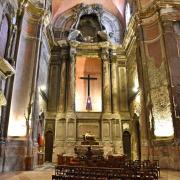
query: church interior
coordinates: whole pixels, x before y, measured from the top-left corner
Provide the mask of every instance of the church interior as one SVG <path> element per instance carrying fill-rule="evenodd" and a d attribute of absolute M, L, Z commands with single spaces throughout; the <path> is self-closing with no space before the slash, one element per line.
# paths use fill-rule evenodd
<path fill-rule="evenodd" d="M 160 169 L 172 170 L 177 173 L 180 169 L 180 24 L 180 0 L 35 0 L 0 0 L 0 180 L 3 173 L 31 170 L 35 172 L 38 167 L 42 167 L 47 163 L 55 164 L 55 175 L 50 174 L 50 179 L 59 180 L 66 177 L 59 177 L 67 171 L 70 175 L 65 179 L 82 179 L 81 170 L 87 175 L 86 179 L 95 179 L 91 172 L 103 175 L 96 179 L 103 180 L 108 179 L 111 173 L 111 179 L 142 179 L 161 179 Z M 170 180 L 174 179 L 169 176 Z"/>

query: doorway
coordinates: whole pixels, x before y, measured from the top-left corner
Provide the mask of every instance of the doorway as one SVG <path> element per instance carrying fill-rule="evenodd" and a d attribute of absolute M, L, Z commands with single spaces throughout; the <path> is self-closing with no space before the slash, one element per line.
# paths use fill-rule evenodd
<path fill-rule="evenodd" d="M 45 161 L 52 162 L 53 147 L 53 132 L 51 131 L 47 131 L 45 134 Z"/>
<path fill-rule="evenodd" d="M 129 132 L 128 131 L 124 131 L 123 134 L 123 146 L 124 154 L 128 156 L 126 157 L 129 159 L 131 159 L 131 136 Z"/>

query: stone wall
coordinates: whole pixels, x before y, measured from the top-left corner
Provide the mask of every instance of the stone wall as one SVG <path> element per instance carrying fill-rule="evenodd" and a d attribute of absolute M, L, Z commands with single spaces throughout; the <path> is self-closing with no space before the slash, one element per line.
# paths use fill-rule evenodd
<path fill-rule="evenodd" d="M 15 39 L 16 34 L 15 27 L 15 22 L 11 21 L 16 18 L 16 16 L 18 3 L 16 0 L 14 1 L 8 1 L 10 0 L 5 1 L 1 0 L 0 3 L 0 31 L 0 58 L 4 58 L 4 60 L 8 62 L 12 65 L 14 62 L 14 52 L 11 52 L 14 50 L 16 38 Z M 5 155 L 6 141 L 7 133 L 8 119 L 6 119 L 6 115 L 4 115 L 9 113 L 8 109 L 10 104 L 9 100 L 9 96 L 11 93 L 11 91 L 9 87 L 9 82 L 11 82 L 13 78 L 9 78 L 5 79 L 0 75 L 0 90 L 2 90 L 3 95 L 6 99 L 7 101 L 6 106 L 1 107 L 1 104 L 0 107 L 0 172 L 4 171 L 4 167 L 3 167 L 5 160 Z M 13 22 L 12 24 L 10 23 Z"/>
<path fill-rule="evenodd" d="M 173 30 L 173 20 L 179 21 L 179 17 L 176 12 L 179 12 L 179 2 L 172 2 L 172 6 L 168 7 L 165 6 L 164 2 L 158 1 L 159 5 L 162 5 L 161 14 L 158 14 L 156 7 L 153 1 L 139 1 L 139 8 L 140 16 L 137 17 L 138 22 L 137 31 L 138 29 L 137 38 L 138 38 L 136 55 L 137 59 L 137 64 L 139 84 L 139 93 L 135 96 L 133 100 L 130 100 L 130 106 L 131 116 L 133 120 L 132 123 L 132 139 L 136 142 L 132 144 L 133 151 L 132 158 L 136 157 L 137 145 L 138 140 L 137 131 L 135 128 L 135 120 L 139 119 L 141 135 L 140 137 L 141 155 L 141 159 L 159 159 L 161 168 L 179 169 L 179 133 L 177 129 L 179 129 L 178 118 L 176 111 L 178 106 L 174 105 L 180 102 L 177 100 L 177 87 L 174 91 L 173 83 L 176 87 L 178 84 L 178 74 L 175 68 L 178 68 L 177 59 L 179 58 L 178 53 L 178 37 L 177 33 L 178 29 Z M 131 65 L 130 62 L 128 66 L 129 76 L 129 88 L 133 87 L 132 75 L 136 68 L 136 64 L 132 63 Z M 139 94 L 140 96 L 140 104 L 136 103 L 136 99 Z M 129 95 L 131 95 L 130 88 L 129 90 Z M 163 32 L 165 32 L 165 36 L 163 36 Z"/>

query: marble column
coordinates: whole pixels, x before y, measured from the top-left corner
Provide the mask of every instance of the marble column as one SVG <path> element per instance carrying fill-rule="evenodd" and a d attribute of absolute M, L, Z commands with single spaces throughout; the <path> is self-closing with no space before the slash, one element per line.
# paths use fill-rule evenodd
<path fill-rule="evenodd" d="M 139 97 L 140 95 L 141 112 L 139 118 L 139 129 L 141 130 L 140 134 L 141 150 L 140 148 L 141 154 L 141 160 L 149 159 L 150 158 L 149 153 L 150 144 L 149 143 L 149 133 L 148 126 L 149 128 L 148 112 L 149 111 L 146 105 L 148 99 L 146 98 L 149 96 L 147 87 L 149 86 L 149 82 L 147 79 L 146 73 L 144 73 L 148 71 L 145 68 L 145 64 L 144 60 L 146 59 L 145 54 L 145 53 L 142 41 L 137 43 L 137 65 L 139 68 L 139 82 L 140 90 Z M 141 30 L 140 28 L 139 31 Z"/>
<path fill-rule="evenodd" d="M 76 141 L 76 131 L 77 133 L 76 126 L 75 106 L 75 69 L 76 51 L 76 47 L 77 43 L 76 41 L 72 41 L 71 43 L 70 41 L 70 55 L 68 67 L 68 71 L 67 86 L 68 87 L 67 92 L 67 101 L 66 118 L 66 145 L 65 150 L 68 154 L 72 154 L 74 149 L 74 144 Z"/>
<path fill-rule="evenodd" d="M 60 89 L 59 93 L 60 91 L 59 95 L 58 112 L 63 113 L 64 113 L 65 109 L 66 99 L 66 91 L 65 93 L 66 89 L 66 63 L 68 58 L 67 55 L 63 55 L 61 58 L 61 63 L 60 78 Z"/>
<path fill-rule="evenodd" d="M 119 109 L 118 98 L 118 91 L 117 76 L 117 57 L 115 52 L 112 52 L 111 59 L 111 75 L 112 79 L 111 77 L 112 81 L 112 109 L 113 113 L 116 113 L 114 114 L 118 113 Z"/>
<path fill-rule="evenodd" d="M 172 113 L 174 121 L 174 128 L 176 140 L 179 144 L 180 142 L 180 130 L 179 132 L 180 127 L 180 123 L 179 119 L 180 113 L 180 103 L 179 99 L 180 89 L 180 70 L 179 72 L 180 64 L 180 36 L 178 32 L 178 22 L 174 22 L 167 19 L 168 20 L 164 20 L 162 24 L 163 26 L 164 36 L 166 53 L 167 59 L 168 71 L 170 82 L 170 89 L 171 105 Z"/>
<path fill-rule="evenodd" d="M 68 91 L 67 104 L 67 112 L 74 112 L 75 110 L 75 60 L 76 52 L 76 48 L 72 47 L 70 49 L 69 69 L 68 70 L 68 88 L 67 93 Z"/>
<path fill-rule="evenodd" d="M 7 137 L 8 126 L 9 122 L 10 109 L 11 103 L 12 93 L 14 77 L 13 75 L 12 77 L 7 79 L 6 81 L 5 90 L 5 95 L 7 102 L 6 107 L 5 105 L 2 109 L 2 131 L 3 137 Z M 8 43 L 8 45 L 6 59 L 8 59 L 9 63 L 13 66 L 15 65 L 15 50 L 16 42 L 17 30 L 17 26 L 15 25 L 11 25 L 9 36 L 10 36 Z"/>
<path fill-rule="evenodd" d="M 103 48 L 101 54 L 101 58 L 103 62 L 103 113 L 110 113 L 111 111 L 111 98 L 110 81 L 110 65 L 109 50 L 107 48 Z"/>
<path fill-rule="evenodd" d="M 30 2 L 28 2 L 25 8 L 22 23 L 22 28 L 19 43 L 19 47 L 17 57 L 16 69 L 17 69 L 14 81 L 12 97 L 11 109 L 10 114 L 10 119 L 8 131 L 8 135 L 13 136 L 25 136 L 26 134 L 26 124 L 25 115 L 27 116 L 28 106 L 33 102 L 29 102 L 32 100 L 34 91 L 34 83 L 37 72 L 37 64 L 38 66 L 37 57 L 38 35 L 41 19 L 44 12 L 42 8 L 39 8 L 35 6 Z M 14 128 L 16 125 L 16 131 Z M 37 14 L 33 12 L 38 12 Z"/>

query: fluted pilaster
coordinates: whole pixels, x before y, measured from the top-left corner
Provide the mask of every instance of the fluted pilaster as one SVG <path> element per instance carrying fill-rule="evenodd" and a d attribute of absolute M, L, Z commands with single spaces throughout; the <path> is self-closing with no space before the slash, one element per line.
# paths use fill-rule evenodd
<path fill-rule="evenodd" d="M 110 93 L 111 95 L 110 86 L 110 65 L 109 50 L 107 48 L 103 48 L 102 51 L 101 58 L 103 62 L 103 112 L 106 113 L 110 113 L 111 111 L 111 98 Z"/>
<path fill-rule="evenodd" d="M 65 111 L 66 95 L 66 91 L 65 93 L 66 89 L 66 67 L 67 69 L 66 64 L 68 58 L 67 55 L 63 55 L 61 58 L 62 63 L 61 61 L 60 79 L 60 90 L 59 99 L 58 112 L 62 113 Z"/>
<path fill-rule="evenodd" d="M 112 79 L 111 77 L 112 81 L 112 109 L 113 113 L 118 113 L 119 109 L 118 100 L 118 91 L 117 76 L 117 59 L 116 52 L 112 51 L 111 56 L 111 73 Z"/>

